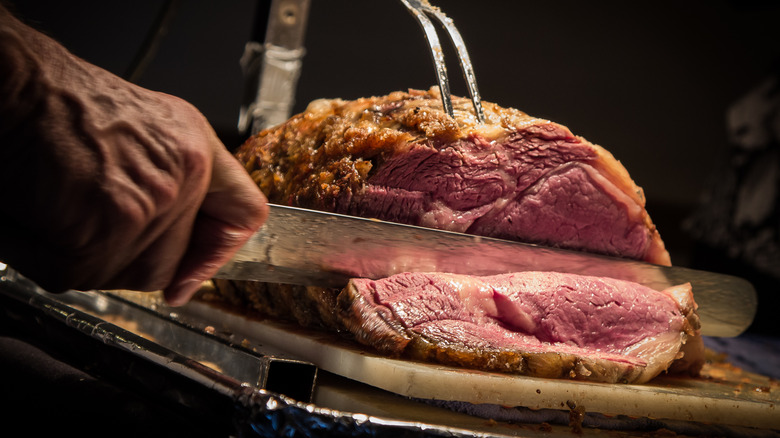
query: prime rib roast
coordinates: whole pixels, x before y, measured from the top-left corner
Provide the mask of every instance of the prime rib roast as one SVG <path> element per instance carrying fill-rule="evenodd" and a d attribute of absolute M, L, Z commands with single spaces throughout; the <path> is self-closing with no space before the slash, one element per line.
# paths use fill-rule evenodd
<path fill-rule="evenodd" d="M 485 236 L 496 237 L 670 265 L 669 255 L 645 208 L 643 193 L 622 165 L 607 150 L 573 134 L 562 125 L 484 101 L 487 123 L 477 123 L 468 99 L 453 97 L 454 118 L 444 113 L 437 87 L 349 101 L 334 99 L 313 101 L 304 112 L 279 125 L 255 135 L 239 148 L 236 155 L 271 202 Z M 644 382 L 666 370 L 698 373 L 703 353 L 693 298 L 688 284 L 662 292 L 619 280 L 554 273 L 528 272 L 479 278 L 442 273 L 405 273 L 381 280 L 355 279 L 343 290 L 275 284 L 216 280 L 216 299 L 272 317 L 295 321 L 303 326 L 338 331 L 384 354 L 460 366 L 534 376 L 557 377 L 610 382 Z"/>

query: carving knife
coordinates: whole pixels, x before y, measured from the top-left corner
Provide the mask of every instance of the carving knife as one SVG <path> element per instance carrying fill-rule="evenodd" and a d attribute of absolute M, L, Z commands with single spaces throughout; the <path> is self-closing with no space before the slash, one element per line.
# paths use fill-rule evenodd
<path fill-rule="evenodd" d="M 403 272 L 443 272 L 474 275 L 487 275 L 523 271 L 551 271 L 616 278 L 633 281 L 658 290 L 690 281 L 698 305 L 703 335 L 729 337 L 740 335 L 752 323 L 757 307 L 757 295 L 751 283 L 738 277 L 680 267 L 668 267 L 619 258 L 602 256 L 523 243 L 285 206 L 269 204 L 271 212 L 266 223 L 217 274 L 215 278 L 329 287 L 344 287 L 350 278 L 360 277 L 377 279 Z"/>

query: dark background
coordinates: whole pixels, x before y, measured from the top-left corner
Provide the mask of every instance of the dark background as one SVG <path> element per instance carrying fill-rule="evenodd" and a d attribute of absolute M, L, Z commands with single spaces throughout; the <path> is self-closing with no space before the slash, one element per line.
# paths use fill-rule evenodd
<path fill-rule="evenodd" d="M 703 192 L 729 158 L 725 114 L 729 105 L 764 79 L 780 57 L 780 6 L 775 2 L 713 0 L 709 1 L 596 2 L 566 1 L 433 0 L 456 22 L 469 48 L 483 99 L 562 123 L 573 132 L 607 148 L 625 165 L 636 182 L 645 189 L 649 210 L 677 265 L 691 265 L 693 244 L 681 224 L 694 211 Z M 312 0 L 306 39 L 306 54 L 299 84 L 295 112 L 302 110 L 310 100 L 322 97 L 355 98 L 411 88 L 428 88 L 436 81 L 421 29 L 398 0 Z M 246 41 L 271 2 L 264 0 L 187 0 L 179 2 L 168 32 L 138 83 L 142 86 L 180 96 L 195 104 L 209 119 L 230 149 L 245 140 L 235 132 L 243 82 L 239 62 Z M 124 76 L 163 4 L 163 0 L 92 1 L 16 0 L 9 3 L 18 16 L 62 42 L 74 53 L 117 74 Z M 453 58 L 449 56 L 453 94 L 468 94 Z"/>
<path fill-rule="evenodd" d="M 469 47 L 483 99 L 562 123 L 576 133 L 611 150 L 645 191 L 650 211 L 677 265 L 697 264 L 696 248 L 681 223 L 698 208 L 698 199 L 730 158 L 724 116 L 729 105 L 764 79 L 780 56 L 780 2 L 701 0 L 683 2 L 667 0 L 630 2 L 455 0 L 431 0 L 453 18 Z M 411 88 L 429 88 L 436 80 L 420 28 L 397 0 L 312 0 L 304 62 L 295 112 L 302 110 L 310 100 L 322 97 L 355 98 Z M 70 366 L 72 358 L 60 363 L 45 341 L 21 342 L 31 336 L 13 321 L 0 321 L 0 374 L 10 377 L 5 402 L 15 407 L 7 416 L 6 425 L 38 426 L 42 419 L 55 429 L 65 424 L 84 436 L 91 436 L 88 424 L 102 436 L 107 427 L 117 436 L 164 436 L 209 434 L 188 417 L 182 419 L 157 405 L 154 398 L 140 400 L 136 390 L 117 389 Z M 138 84 L 188 99 L 206 115 L 229 148 L 236 148 L 244 139 L 235 132 L 243 83 L 239 60 L 258 16 L 263 16 L 270 2 L 266 0 L 180 0 L 166 36 Z M 165 0 L 2 0 L 21 18 L 65 44 L 74 54 L 124 77 Z M 777 279 L 765 280 L 747 270 L 746 275 L 764 294 L 762 324 L 753 327 L 776 335 Z M 451 63 L 452 92 L 465 96 L 466 90 L 455 65 Z M 701 267 L 719 271 L 731 271 L 733 263 L 725 258 Z M 44 411 L 29 423 L 23 414 Z"/>

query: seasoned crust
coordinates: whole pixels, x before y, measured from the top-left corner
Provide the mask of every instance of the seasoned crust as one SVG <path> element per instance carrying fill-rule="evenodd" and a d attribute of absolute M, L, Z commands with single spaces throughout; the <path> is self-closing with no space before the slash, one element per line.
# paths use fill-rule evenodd
<path fill-rule="evenodd" d="M 263 131 L 243 144 L 236 155 L 271 202 L 434 227 L 463 232 L 472 232 L 468 227 L 483 216 L 489 221 L 503 217 L 501 209 L 515 201 L 501 198 L 524 190 L 547 173 L 570 163 L 579 163 L 597 172 L 601 184 L 610 185 L 607 190 L 629 217 L 628 223 L 642 224 L 644 246 L 622 255 L 619 249 L 607 250 L 575 246 L 571 248 L 642 259 L 654 263 L 669 265 L 670 259 L 659 234 L 646 211 L 643 190 L 635 184 L 624 167 L 605 149 L 572 134 L 566 127 L 550 121 L 532 117 L 518 110 L 484 102 L 487 123 L 477 124 L 468 99 L 454 97 L 455 119 L 443 112 L 437 87 L 427 91 L 413 90 L 354 100 L 324 99 L 312 102 L 305 111 L 279 126 Z M 505 178 L 504 194 L 485 194 L 466 202 L 461 201 L 478 182 L 462 179 L 478 177 L 479 168 L 465 167 L 441 182 L 449 194 L 435 193 L 412 183 L 417 175 L 409 175 L 406 181 L 397 181 L 391 172 L 418 172 L 428 161 L 446 173 L 447 166 L 471 165 L 465 160 L 490 159 L 483 148 L 496 148 L 496 160 L 501 160 L 491 171 L 494 178 Z M 411 210 L 387 212 L 383 201 L 393 196 L 406 196 Z M 465 220 L 447 225 L 434 219 L 441 209 Z M 407 155 L 419 160 L 404 170 Z M 557 245 L 547 237 L 531 243 Z M 487 220 L 481 220 L 474 233 L 486 235 L 478 230 Z M 617 235 L 630 235 L 631 231 L 622 229 Z M 454 187 L 461 180 L 466 187 Z M 436 177 L 419 174 L 420 179 Z"/>
<path fill-rule="evenodd" d="M 312 102 L 305 111 L 279 126 L 265 131 L 250 139 L 235 154 L 271 202 L 289 204 L 314 208 L 331 206 L 345 191 L 358 192 L 368 177 L 371 170 L 393 155 L 407 151 L 410 144 L 422 142 L 432 147 L 477 133 L 493 140 L 509 135 L 519 127 L 552 123 L 531 117 L 520 111 L 485 103 L 486 115 L 490 123 L 480 127 L 469 111 L 470 101 L 453 96 L 456 115 L 455 121 L 443 112 L 437 87 L 427 91 L 394 92 L 386 96 L 365 98 L 349 101 L 338 99 L 323 99 Z"/>

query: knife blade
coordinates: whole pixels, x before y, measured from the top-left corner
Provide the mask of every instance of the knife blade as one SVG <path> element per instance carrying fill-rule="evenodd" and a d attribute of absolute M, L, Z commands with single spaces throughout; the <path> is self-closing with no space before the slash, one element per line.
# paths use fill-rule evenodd
<path fill-rule="evenodd" d="M 522 271 L 549 271 L 617 278 L 631 281 L 659 290 L 687 282 L 691 282 L 702 325 L 702 333 L 709 336 L 732 337 L 743 333 L 752 322 L 757 309 L 757 295 L 751 283 L 739 277 L 681 267 L 668 267 L 625 259 L 420 227 L 306 209 L 269 204 L 270 214 L 264 225 L 215 276 L 216 278 L 343 288 L 351 277 L 378 279 L 402 272 L 443 272 L 473 275 L 490 275 Z"/>

